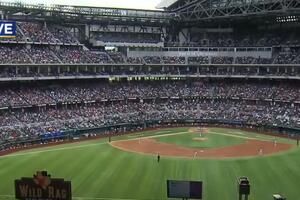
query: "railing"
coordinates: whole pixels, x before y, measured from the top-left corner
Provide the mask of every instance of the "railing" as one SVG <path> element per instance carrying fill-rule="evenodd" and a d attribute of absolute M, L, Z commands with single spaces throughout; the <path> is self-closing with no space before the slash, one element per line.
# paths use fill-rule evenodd
<path fill-rule="evenodd" d="M 44 11 L 62 13 L 76 15 L 87 15 L 102 16 L 125 17 L 134 17 L 151 18 L 166 19 L 170 19 L 171 17 L 168 12 L 152 10 L 132 9 L 122 9 L 114 8 L 96 7 L 77 6 L 65 5 L 58 5 L 32 4 L 28 4 L 17 2 L 10 2 L 0 1 L 0 7 L 6 7 L 13 8 L 37 10 Z"/>

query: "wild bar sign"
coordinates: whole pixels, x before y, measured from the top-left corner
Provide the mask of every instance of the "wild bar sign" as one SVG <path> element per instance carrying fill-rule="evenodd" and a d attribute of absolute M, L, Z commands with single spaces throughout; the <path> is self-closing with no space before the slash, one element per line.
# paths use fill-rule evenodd
<path fill-rule="evenodd" d="M 17 27 L 16 22 L 12 22 L 0 21 L 0 38 L 14 38 L 16 37 L 16 33 Z"/>
<path fill-rule="evenodd" d="M 71 190 L 71 182 L 69 181 L 64 181 L 64 179 L 51 179 L 51 176 L 45 171 L 39 171 L 32 177 L 34 178 L 22 178 L 19 180 L 15 180 L 15 198 L 21 200 L 70 200 L 72 199 Z"/>

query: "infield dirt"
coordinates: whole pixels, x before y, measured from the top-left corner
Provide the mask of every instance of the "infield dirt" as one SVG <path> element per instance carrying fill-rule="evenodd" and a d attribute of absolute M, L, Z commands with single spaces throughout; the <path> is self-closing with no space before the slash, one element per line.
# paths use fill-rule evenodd
<path fill-rule="evenodd" d="M 152 138 L 146 138 L 142 139 L 137 139 L 111 142 L 110 144 L 114 147 L 124 151 L 155 155 L 159 154 L 163 156 L 175 157 L 198 158 L 231 158 L 257 156 L 269 155 L 289 150 L 294 146 L 291 144 L 281 143 L 277 142 L 276 144 L 271 141 L 264 141 L 252 139 L 248 139 L 245 143 L 241 144 L 223 147 L 217 148 L 192 148 L 180 146 L 174 144 L 164 143 L 158 141 Z M 203 133 L 207 134 L 207 129 L 203 129 Z M 197 132 L 197 129 L 190 130 L 190 132 Z"/>

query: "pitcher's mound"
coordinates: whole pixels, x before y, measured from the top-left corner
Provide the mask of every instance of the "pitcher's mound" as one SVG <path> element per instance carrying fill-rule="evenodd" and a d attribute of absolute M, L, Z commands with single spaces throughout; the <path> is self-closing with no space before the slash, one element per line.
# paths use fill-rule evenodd
<path fill-rule="evenodd" d="M 204 133 L 204 134 L 209 132 L 209 129 L 207 128 L 201 127 L 203 128 L 192 127 L 194 128 L 190 128 L 189 127 L 188 132 L 193 133 Z"/>
<path fill-rule="evenodd" d="M 205 141 L 209 139 L 207 138 L 203 137 L 205 138 L 193 138 L 193 140 L 198 141 Z"/>

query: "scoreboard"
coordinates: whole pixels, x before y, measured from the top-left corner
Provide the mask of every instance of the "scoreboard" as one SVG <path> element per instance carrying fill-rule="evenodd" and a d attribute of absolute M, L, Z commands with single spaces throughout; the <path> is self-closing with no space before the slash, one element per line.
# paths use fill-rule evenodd
<path fill-rule="evenodd" d="M 167 194 L 168 198 L 172 198 L 191 199 L 202 199 L 202 181 L 189 181 L 171 180 L 167 180 Z"/>

